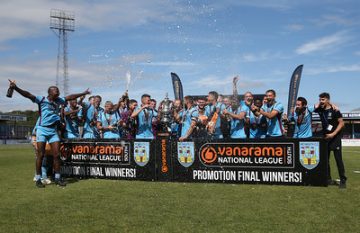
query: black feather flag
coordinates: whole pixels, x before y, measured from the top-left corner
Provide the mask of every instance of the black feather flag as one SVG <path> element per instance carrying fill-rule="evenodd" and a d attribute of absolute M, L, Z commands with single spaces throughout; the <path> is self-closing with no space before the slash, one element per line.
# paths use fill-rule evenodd
<path fill-rule="evenodd" d="M 287 114 L 290 115 L 291 115 L 293 110 L 295 109 L 296 101 L 298 94 L 300 83 L 303 66 L 304 65 L 299 65 L 294 71 L 291 78 L 290 83 L 289 91 L 288 104 Z"/>
<path fill-rule="evenodd" d="M 183 89 L 181 81 L 179 77 L 176 73 L 171 73 L 173 87 L 175 99 L 178 99 L 183 100 Z"/>

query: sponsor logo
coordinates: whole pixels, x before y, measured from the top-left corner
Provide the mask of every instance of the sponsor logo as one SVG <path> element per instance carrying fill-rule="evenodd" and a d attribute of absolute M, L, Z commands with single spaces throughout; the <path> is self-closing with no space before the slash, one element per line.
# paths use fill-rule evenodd
<path fill-rule="evenodd" d="M 217 157 L 217 153 L 214 147 L 210 146 L 208 146 L 201 150 L 200 154 L 202 161 L 206 164 L 212 164 L 215 160 L 216 162 Z"/>
<path fill-rule="evenodd" d="M 161 142 L 161 159 L 162 163 L 161 170 L 163 173 L 167 173 L 168 172 L 167 157 L 167 148 L 166 139 L 162 139 Z"/>
<path fill-rule="evenodd" d="M 319 142 L 299 142 L 299 159 L 302 166 L 309 170 L 314 169 L 319 164 L 320 160 L 319 146 Z"/>
<path fill-rule="evenodd" d="M 103 155 L 108 154 L 106 155 L 112 154 L 116 154 L 118 155 L 123 154 L 125 147 L 126 146 L 119 145 L 113 144 L 115 145 L 74 145 L 71 147 L 72 153 L 77 154 L 98 154 Z"/>
<path fill-rule="evenodd" d="M 141 166 L 145 166 L 148 163 L 149 159 L 149 142 L 134 142 L 134 159 L 137 165 Z"/>
<path fill-rule="evenodd" d="M 70 156 L 71 158 L 71 150 L 68 146 L 67 148 L 64 144 L 61 144 L 60 147 L 60 158 L 62 161 L 66 161 Z"/>
<path fill-rule="evenodd" d="M 206 167 L 251 167 L 294 168 L 294 143 L 253 143 L 207 143 L 202 146 L 199 151 L 199 159 Z"/>
<path fill-rule="evenodd" d="M 194 160 L 194 142 L 178 142 L 177 147 L 177 154 L 178 160 L 181 165 L 185 167 L 189 167 L 193 164 Z"/>
<path fill-rule="evenodd" d="M 130 163 L 129 153 L 130 145 L 128 142 L 116 143 L 118 142 L 104 143 L 100 142 L 94 143 L 89 143 L 76 142 L 72 143 L 64 143 L 60 148 L 61 155 L 60 158 L 65 162 L 89 162 L 89 164 L 108 163 L 129 165 Z"/>

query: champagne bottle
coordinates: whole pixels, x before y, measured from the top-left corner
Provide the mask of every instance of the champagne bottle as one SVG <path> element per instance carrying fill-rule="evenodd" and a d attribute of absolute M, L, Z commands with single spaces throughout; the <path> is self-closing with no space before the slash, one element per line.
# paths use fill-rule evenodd
<path fill-rule="evenodd" d="M 6 97 L 11 98 L 12 98 L 13 92 L 14 92 L 14 88 L 10 87 L 9 87 L 7 91 Z"/>

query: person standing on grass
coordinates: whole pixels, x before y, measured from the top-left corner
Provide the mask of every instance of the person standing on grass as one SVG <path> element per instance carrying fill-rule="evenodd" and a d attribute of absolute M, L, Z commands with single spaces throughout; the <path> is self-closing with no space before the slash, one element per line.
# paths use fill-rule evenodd
<path fill-rule="evenodd" d="M 218 99 L 218 93 L 214 91 L 210 91 L 208 94 L 207 101 L 208 99 L 208 104 L 205 108 L 206 115 L 208 116 L 209 120 L 208 124 L 207 125 L 207 129 L 212 138 L 217 139 L 223 139 L 223 134 L 221 130 L 221 118 L 225 117 L 222 113 L 226 106 L 222 103 L 217 101 Z"/>
<path fill-rule="evenodd" d="M 158 110 L 156 108 L 157 103 L 155 99 L 150 99 L 150 104 L 149 108 L 152 109 L 154 116 L 152 119 L 152 131 L 155 139 L 159 128 L 157 127 L 159 127 L 158 120 L 157 120 L 159 113 L 158 115 Z"/>
<path fill-rule="evenodd" d="M 48 173 L 53 174 L 53 167 L 51 162 L 53 162 L 53 157 L 51 153 L 51 148 L 49 144 L 47 143 L 46 142 L 45 150 L 45 154 L 43 158 L 41 170 L 41 180 L 43 184 L 47 185 L 51 184 L 51 180 L 48 177 Z M 35 165 L 36 163 L 37 156 L 38 154 L 38 150 L 36 140 L 36 127 L 38 126 L 40 118 L 38 118 L 36 124 L 33 129 L 31 137 L 31 142 L 34 148 L 35 154 Z M 36 176 L 36 169 L 34 179 L 35 183 L 37 181 Z"/>
<path fill-rule="evenodd" d="M 328 142 L 328 157 L 330 161 L 330 152 L 333 151 L 337 166 L 340 180 L 339 188 L 346 188 L 346 184 L 347 178 L 345 175 L 345 169 L 344 164 L 342 158 L 342 147 L 341 140 L 344 127 L 344 123 L 341 112 L 330 103 L 330 94 L 325 92 L 319 95 L 319 103 L 315 107 L 315 111 L 319 114 L 322 125 L 322 131 L 325 138 Z M 337 184 L 331 177 L 330 167 L 330 163 L 328 163 L 328 184 L 331 185 Z"/>
<path fill-rule="evenodd" d="M 259 113 L 257 113 L 262 106 L 263 105 L 263 101 L 262 100 L 257 98 L 251 106 L 246 117 L 246 125 L 248 125 L 249 131 L 249 138 L 266 138 L 267 130 L 267 120 L 264 116 Z"/>
<path fill-rule="evenodd" d="M 100 112 L 97 118 L 97 126 L 99 133 L 100 131 L 101 138 L 108 139 L 118 139 L 122 136 L 121 135 L 119 131 L 119 126 L 121 118 L 118 112 L 119 111 L 113 110 L 114 107 L 112 102 L 110 101 L 106 101 L 105 106 L 104 112 Z"/>
<path fill-rule="evenodd" d="M 232 100 L 233 104 L 229 109 L 224 109 L 222 113 L 230 119 L 230 127 L 231 125 L 230 132 L 230 136 L 232 139 L 236 139 L 241 138 L 243 139 L 247 137 L 245 131 L 245 119 L 248 109 L 248 107 L 244 105 L 238 106 L 238 105 L 235 101 L 237 100 Z"/>
<path fill-rule="evenodd" d="M 155 116 L 154 110 L 150 107 L 150 101 L 151 97 L 147 94 L 143 94 L 141 98 L 141 107 L 136 108 L 131 114 L 131 118 L 137 118 L 138 127 L 136 137 L 136 139 L 154 139 L 153 128 L 152 130 L 153 119 Z"/>
<path fill-rule="evenodd" d="M 138 106 L 138 104 L 136 100 L 134 99 L 130 99 L 129 102 L 129 106 L 126 111 L 122 112 L 120 116 L 120 117 L 122 120 L 120 125 L 122 130 L 121 133 L 121 137 L 130 140 L 135 139 L 137 127 L 137 117 L 133 118 L 131 116 L 132 114 Z"/>
<path fill-rule="evenodd" d="M 82 116 L 82 112 L 80 106 L 78 106 L 76 99 L 68 102 L 68 106 L 66 106 L 64 111 L 65 125 L 65 130 L 64 137 L 67 139 L 71 139 L 80 138 L 79 129 L 80 124 Z"/>
<path fill-rule="evenodd" d="M 100 135 L 97 129 L 97 117 L 100 113 L 104 111 L 104 110 L 100 105 L 102 100 L 101 96 L 97 95 L 95 96 L 94 96 L 93 100 L 83 104 L 82 110 L 84 119 L 83 139 L 93 139 L 100 138 Z"/>
<path fill-rule="evenodd" d="M 196 123 L 198 119 L 198 112 L 196 107 L 194 104 L 193 98 L 190 96 L 186 96 L 184 97 L 185 109 L 175 116 L 175 118 L 181 125 L 181 135 L 179 139 L 179 141 L 183 141 L 189 139 L 191 139 L 195 128 L 196 127 Z"/>
<path fill-rule="evenodd" d="M 293 134 L 293 138 L 310 138 L 313 136 L 312 131 L 312 114 L 315 110 L 315 106 L 308 106 L 307 100 L 303 97 L 298 97 L 296 101 L 295 109 L 291 112 L 289 116 L 283 115 L 283 119 L 287 122 L 295 122 L 295 129 Z"/>
<path fill-rule="evenodd" d="M 270 90 L 266 91 L 266 102 L 262 107 L 257 114 L 260 114 L 267 118 L 267 137 L 282 137 L 284 132 L 283 126 L 282 123 L 282 115 L 284 111 L 284 109 L 283 105 L 275 100 L 276 94 L 277 93 L 273 90 Z"/>
<path fill-rule="evenodd" d="M 171 131 L 172 137 L 176 139 L 180 137 L 181 129 L 181 124 L 175 120 L 173 120 L 171 124 Z M 182 101 L 179 99 L 175 99 L 173 102 L 173 116 L 177 115 L 178 114 L 182 111 Z"/>
<path fill-rule="evenodd" d="M 50 144 L 54 160 L 55 184 L 59 186 L 66 186 L 66 183 L 61 179 L 60 174 L 60 163 L 59 159 L 60 149 L 60 139 L 58 133 L 58 126 L 60 122 L 60 105 L 64 105 L 66 102 L 91 93 L 88 89 L 82 93 L 69 95 L 65 97 L 59 97 L 60 93 L 58 87 L 54 86 L 50 86 L 48 89 L 48 96 L 35 96 L 27 91 L 22 89 L 17 86 L 14 80 L 9 80 L 10 84 L 10 87 L 16 91 L 23 96 L 29 99 L 33 102 L 38 104 L 39 108 L 39 118 L 40 116 L 39 124 L 36 129 L 36 137 L 38 152 L 36 162 L 36 186 L 39 188 L 44 188 L 45 186 L 41 181 L 41 168 L 44 155 L 45 151 L 46 141 Z"/>

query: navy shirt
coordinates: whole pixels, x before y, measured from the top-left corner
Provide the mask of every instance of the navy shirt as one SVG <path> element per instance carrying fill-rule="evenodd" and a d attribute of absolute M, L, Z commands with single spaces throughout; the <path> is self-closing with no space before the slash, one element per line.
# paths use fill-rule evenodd
<path fill-rule="evenodd" d="M 339 123 L 338 120 L 343 117 L 342 116 L 341 112 L 337 110 L 334 110 L 332 107 L 328 109 L 319 108 L 315 109 L 315 113 L 316 111 L 319 115 L 322 123 L 323 133 L 324 134 L 326 134 L 333 133 L 336 129 Z"/>

